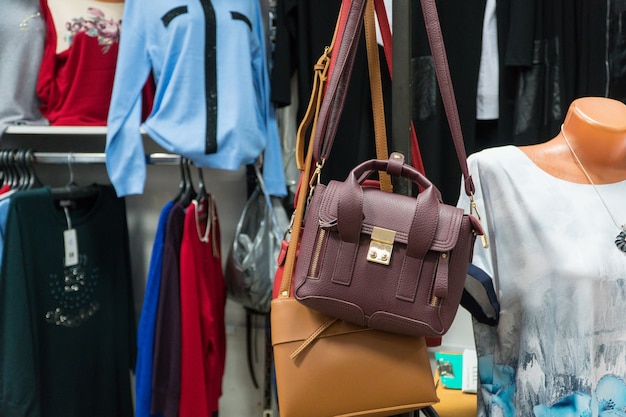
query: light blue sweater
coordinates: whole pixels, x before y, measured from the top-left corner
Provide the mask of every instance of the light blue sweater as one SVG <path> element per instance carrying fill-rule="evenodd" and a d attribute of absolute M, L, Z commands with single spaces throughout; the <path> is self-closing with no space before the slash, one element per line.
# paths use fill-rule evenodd
<path fill-rule="evenodd" d="M 113 92 L 109 111 L 106 147 L 107 172 L 119 196 L 143 193 L 146 174 L 145 154 L 140 133 L 143 85 L 152 70 L 156 84 L 153 109 L 143 126 L 148 136 L 166 150 L 187 157 L 198 166 L 236 171 L 243 164 L 253 163 L 259 155 L 264 154 L 264 177 L 269 194 L 280 196 L 287 194 L 276 118 L 271 101 L 263 23 L 259 2 L 247 0 L 131 0 L 126 2 Z"/>

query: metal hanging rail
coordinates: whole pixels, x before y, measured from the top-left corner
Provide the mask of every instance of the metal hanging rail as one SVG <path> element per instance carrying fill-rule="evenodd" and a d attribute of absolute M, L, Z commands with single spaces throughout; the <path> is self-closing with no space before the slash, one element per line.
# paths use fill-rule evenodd
<path fill-rule="evenodd" d="M 103 164 L 106 160 L 106 153 L 92 153 L 70 152 L 33 152 L 34 162 L 44 164 Z M 150 154 L 146 154 L 146 163 L 153 165 L 179 165 L 181 157 L 179 155 L 166 153 L 152 153 Z"/>

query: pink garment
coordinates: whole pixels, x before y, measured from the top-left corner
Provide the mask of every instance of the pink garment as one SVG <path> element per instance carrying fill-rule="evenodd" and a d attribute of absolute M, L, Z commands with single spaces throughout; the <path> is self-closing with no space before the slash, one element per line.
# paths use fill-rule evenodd
<path fill-rule="evenodd" d="M 226 341 L 224 320 L 226 296 L 226 288 L 223 276 L 220 249 L 219 221 L 213 199 L 210 195 L 205 201 L 198 204 L 194 201 L 187 209 L 180 255 L 181 342 L 181 375 L 179 417 L 188 417 L 209 416 L 218 409 L 218 404 L 222 391 L 222 383 L 225 365 Z"/>

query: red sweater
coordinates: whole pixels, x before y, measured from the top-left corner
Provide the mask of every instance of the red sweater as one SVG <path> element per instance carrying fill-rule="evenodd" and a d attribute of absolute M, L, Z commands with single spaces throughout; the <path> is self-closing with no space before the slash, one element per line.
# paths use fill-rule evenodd
<path fill-rule="evenodd" d="M 41 102 L 40 111 L 51 125 L 76 126 L 106 126 L 116 67 L 118 53 L 121 22 L 99 14 L 97 10 L 92 15 L 93 20 L 79 20 L 71 24 L 72 32 L 71 47 L 57 54 L 57 35 L 54 21 L 46 0 L 40 0 L 41 13 L 46 25 L 46 35 L 42 60 L 37 85 L 37 94 Z M 154 94 L 154 83 L 151 78 L 142 93 L 143 101 L 143 119 L 147 116 L 152 106 Z"/>
<path fill-rule="evenodd" d="M 84 32 L 75 33 L 70 47 L 57 55 L 57 35 L 53 19 L 46 0 L 41 0 L 41 12 L 47 27 L 44 50 L 37 87 L 37 93 L 42 103 L 39 109 L 52 125 L 105 126 L 111 96 L 119 43 L 119 38 L 113 38 L 106 44 L 99 44 L 103 36 L 89 36 Z"/>
<path fill-rule="evenodd" d="M 181 375 L 179 417 L 188 417 L 209 416 L 218 409 L 218 402 L 222 392 L 222 382 L 225 365 L 226 343 L 224 318 L 226 297 L 226 288 L 223 276 L 220 249 L 219 225 L 216 207 L 210 195 L 207 201 L 198 205 L 192 203 L 187 210 L 181 247 L 180 260 L 181 339 Z M 209 215 L 211 222 L 206 227 L 207 202 L 210 208 Z M 197 218 L 201 219 L 196 223 Z"/>

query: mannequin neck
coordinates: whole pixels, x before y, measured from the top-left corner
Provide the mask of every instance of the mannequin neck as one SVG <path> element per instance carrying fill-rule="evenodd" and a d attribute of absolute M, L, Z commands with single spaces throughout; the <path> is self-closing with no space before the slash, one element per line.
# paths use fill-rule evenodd
<path fill-rule="evenodd" d="M 588 183 L 588 180 L 576 162 L 564 138 L 566 138 L 595 184 L 599 184 L 617 182 L 626 179 L 626 105 L 616 100 L 599 97 L 584 97 L 576 100 L 571 104 L 563 124 L 561 132 L 553 139 L 543 144 L 521 148 L 538 166 L 554 176 L 573 182 Z"/>
<path fill-rule="evenodd" d="M 597 97 L 588 97 L 573 101 L 563 124 L 560 136 L 564 134 L 585 167 L 589 169 L 593 166 L 598 170 L 614 168 L 626 169 L 626 105 L 616 100 Z"/>

